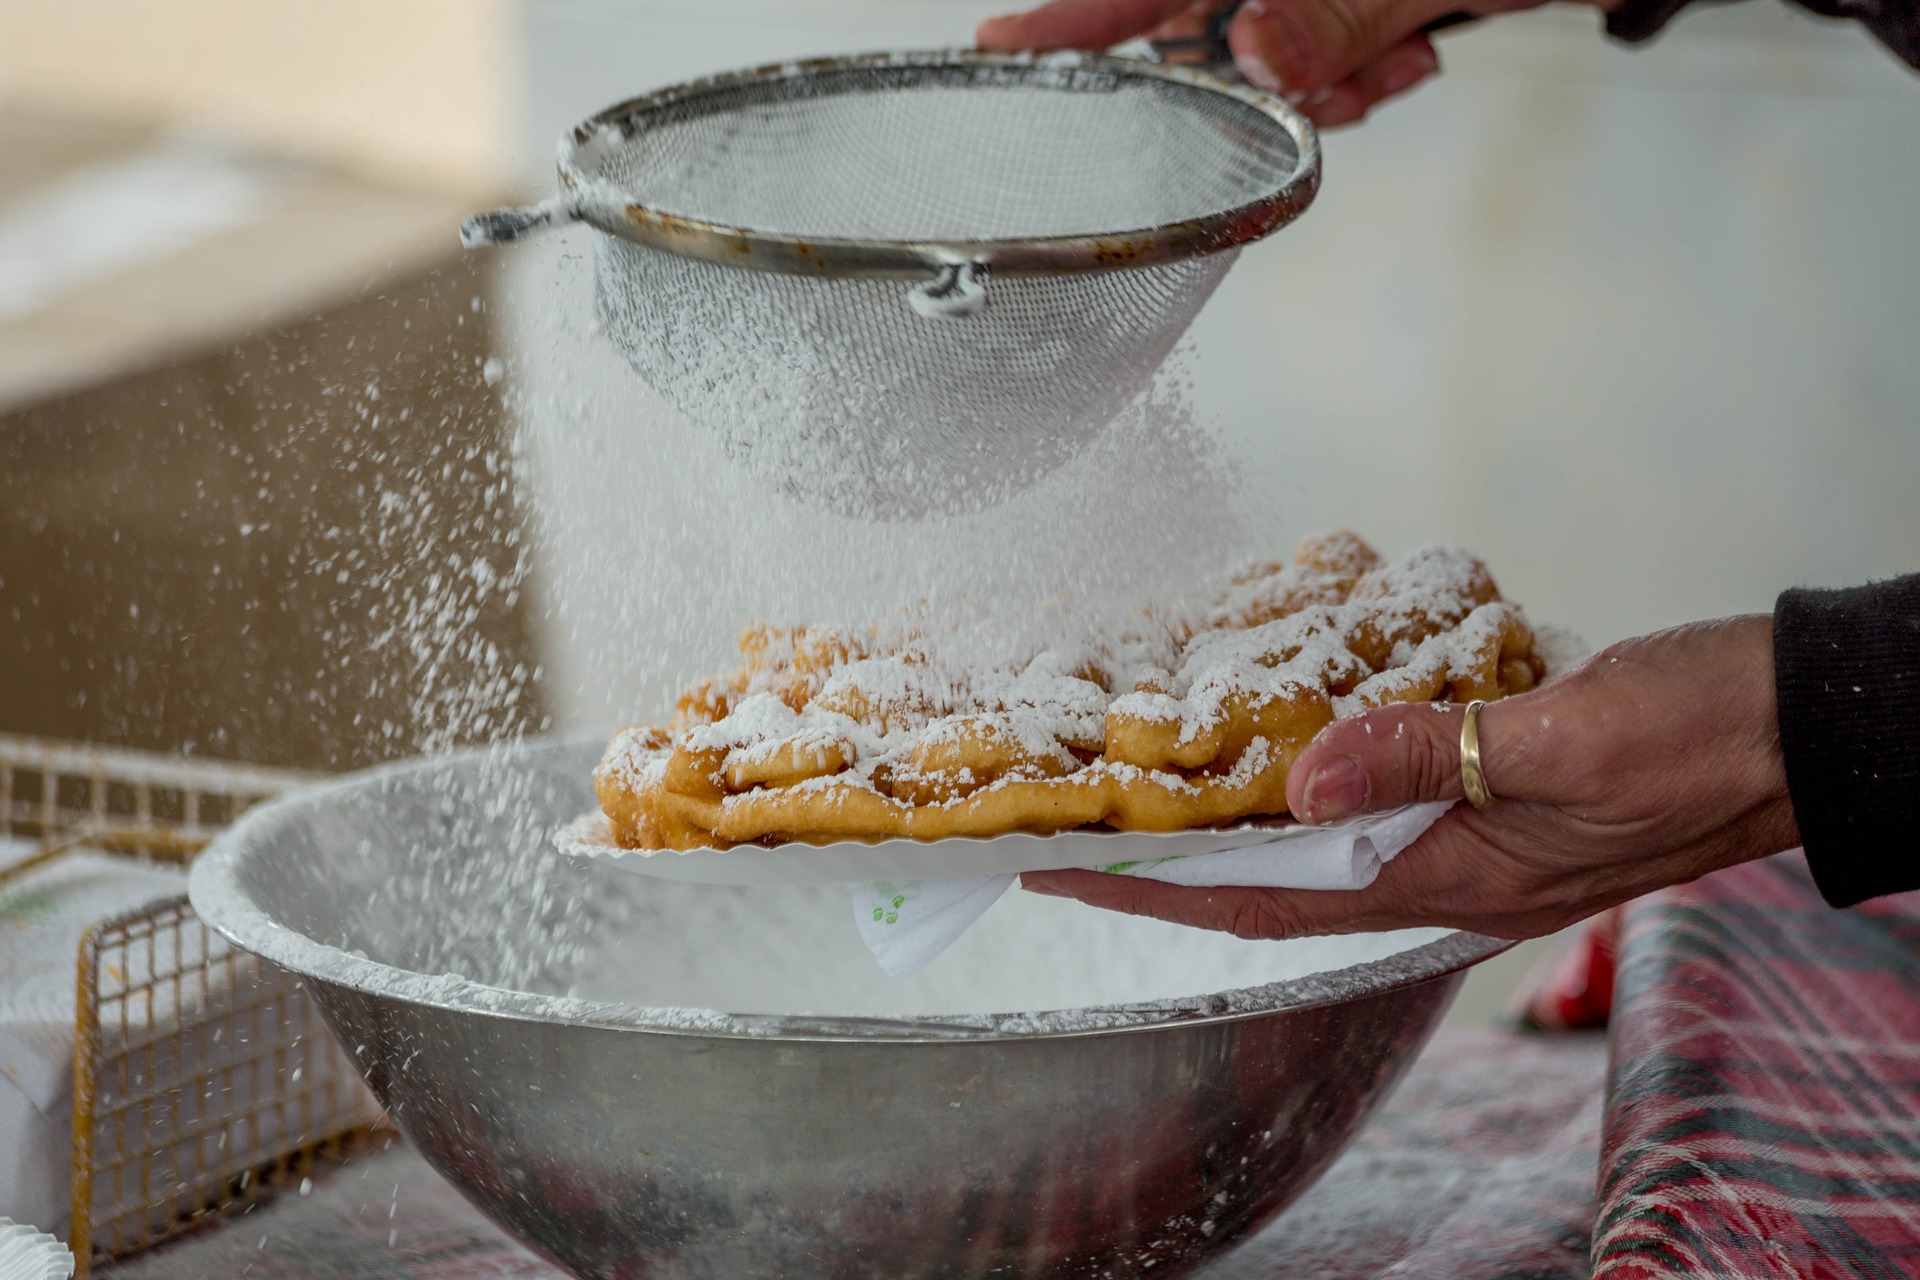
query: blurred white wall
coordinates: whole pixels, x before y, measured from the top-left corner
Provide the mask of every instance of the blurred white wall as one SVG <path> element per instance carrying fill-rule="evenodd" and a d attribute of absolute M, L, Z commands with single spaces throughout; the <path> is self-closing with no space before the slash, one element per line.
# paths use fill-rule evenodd
<path fill-rule="evenodd" d="M 648 89 L 705 74 L 793 58 L 892 48 L 935 48 L 971 44 L 971 31 L 980 19 L 1019 6 L 1006 0 L 704 0 L 697 7 L 668 0 L 520 0 L 520 46 L 524 62 L 523 153 L 530 177 L 543 187 L 551 184 L 554 144 L 561 131 L 597 109 Z"/>
<path fill-rule="evenodd" d="M 1390 546 L 1446 537 L 1482 550 L 1513 597 L 1598 642 L 1696 617 L 1769 608 L 1778 589 L 1798 583 L 1845 583 L 1920 567 L 1920 82 L 1853 27 L 1817 23 L 1769 2 L 1688 12 L 1653 48 L 1624 51 L 1598 38 L 1590 12 L 1557 9 L 1493 22 L 1445 40 L 1443 80 L 1360 128 L 1329 135 L 1322 196 L 1302 221 L 1246 256 L 1195 328 L 1205 398 L 1268 469 L 1274 501 L 1293 529 L 1349 522 Z"/>
<path fill-rule="evenodd" d="M 1590 9 L 1549 10 L 1487 22 L 1444 40 L 1444 77 L 1361 127 L 1327 135 L 1323 193 L 1305 219 L 1248 252 L 1194 329 L 1199 406 L 1247 456 L 1269 499 L 1277 538 L 1348 524 L 1390 551 L 1445 538 L 1480 549 L 1514 598 L 1599 642 L 1690 618 L 1765 608 L 1784 585 L 1846 582 L 1920 567 L 1920 239 L 1920 82 L 1852 25 L 1819 23 L 1766 0 L 1688 12 L 1652 47 L 1628 51 L 1604 40 Z M 624 95 L 701 72 L 801 54 L 963 42 L 978 16 L 1005 5 L 956 0 L 722 0 L 693 9 L 659 0 L 526 0 L 522 12 L 526 180 L 546 188 L 553 140 L 572 121 Z M 560 718 L 582 724 L 647 710 L 665 691 L 628 682 L 584 656 L 605 641 L 567 625 L 552 636 Z M 615 433 L 544 441 L 550 475 L 644 466 Z M 621 522 L 574 519 L 571 537 L 617 543 Z M 697 671 L 721 656 L 688 653 L 665 665 Z M 576 562 L 589 548 L 560 546 L 550 555 Z"/>

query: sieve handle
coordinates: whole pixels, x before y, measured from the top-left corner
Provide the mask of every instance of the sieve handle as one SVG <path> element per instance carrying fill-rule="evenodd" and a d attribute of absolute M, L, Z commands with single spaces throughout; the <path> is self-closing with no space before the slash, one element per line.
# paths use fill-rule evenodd
<path fill-rule="evenodd" d="M 918 315 L 932 319 L 956 319 L 975 315 L 987 305 L 986 280 L 988 269 L 984 263 L 968 261 L 949 263 L 939 268 L 934 278 L 910 289 L 907 302 Z"/>
<path fill-rule="evenodd" d="M 1151 41 L 1151 46 L 1160 61 L 1196 62 L 1206 69 L 1231 70 L 1233 59 L 1228 40 L 1228 30 L 1245 0 L 1230 0 L 1212 13 L 1204 34 L 1197 37 Z M 1478 21 L 1482 15 L 1463 10 L 1456 10 L 1426 23 L 1419 29 L 1422 34 L 1431 35 L 1455 27 Z"/>
<path fill-rule="evenodd" d="M 561 197 L 554 197 L 535 206 L 501 208 L 471 216 L 461 224 L 460 235 L 462 247 L 471 248 L 512 243 L 540 230 L 579 220 L 580 213 L 576 203 Z"/>

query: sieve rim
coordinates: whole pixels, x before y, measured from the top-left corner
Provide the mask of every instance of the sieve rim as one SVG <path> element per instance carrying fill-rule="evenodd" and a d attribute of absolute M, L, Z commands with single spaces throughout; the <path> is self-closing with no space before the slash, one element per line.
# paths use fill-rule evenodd
<path fill-rule="evenodd" d="M 1302 214 L 1317 194 L 1322 164 L 1317 134 L 1309 120 L 1283 100 L 1249 85 L 1228 80 L 1194 67 L 1083 52 L 1005 53 L 953 49 L 847 55 L 781 62 L 702 77 L 624 100 L 594 114 L 563 135 L 557 166 L 567 215 L 641 246 L 711 263 L 792 275 L 916 279 L 969 263 L 993 276 L 1067 275 L 1152 266 L 1240 247 L 1272 233 Z M 880 68 L 899 70 L 973 68 L 1031 74 L 1034 80 L 1077 72 L 1156 80 L 1232 99 L 1277 123 L 1293 141 L 1298 161 L 1285 181 L 1255 199 L 1189 219 L 1098 234 L 975 239 L 897 239 L 806 236 L 700 220 L 621 198 L 585 168 L 603 131 L 682 103 L 751 86 Z"/>

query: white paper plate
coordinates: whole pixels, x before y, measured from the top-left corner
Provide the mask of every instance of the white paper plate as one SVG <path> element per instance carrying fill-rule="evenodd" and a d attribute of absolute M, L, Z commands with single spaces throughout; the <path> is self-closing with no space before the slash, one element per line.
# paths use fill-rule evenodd
<path fill-rule="evenodd" d="M 862 883 L 876 880 L 901 881 L 997 875 L 1068 868 L 1108 868 L 1117 864 L 1215 853 L 1285 842 L 1381 816 L 1366 815 L 1319 827 L 1306 827 L 1290 819 L 1258 819 L 1223 827 L 1160 833 L 1076 829 L 1050 834 L 1014 833 L 988 838 L 952 838 L 935 841 L 896 839 L 871 843 L 846 841 L 822 845 L 793 842 L 777 846 L 741 845 L 729 850 L 628 850 L 615 843 L 606 815 L 596 812 L 577 819 L 556 832 L 554 842 L 563 854 L 602 860 L 624 870 L 661 879 L 712 884 Z"/>
<path fill-rule="evenodd" d="M 0 1217 L 0 1280 L 68 1280 L 74 1274 L 75 1261 L 70 1251 L 54 1237 L 29 1226 Z"/>

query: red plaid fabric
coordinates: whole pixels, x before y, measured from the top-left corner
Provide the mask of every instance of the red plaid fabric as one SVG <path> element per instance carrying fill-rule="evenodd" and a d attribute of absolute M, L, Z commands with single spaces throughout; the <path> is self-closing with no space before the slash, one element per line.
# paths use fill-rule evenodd
<path fill-rule="evenodd" d="M 1841 912 L 1822 903 L 1799 855 L 1740 866 L 1629 906 L 1621 939 L 1594 1262 L 1596 1280 L 1652 1280 L 1669 1277 L 1841 1277 L 1877 1280 L 1920 1275 L 1920 895 L 1902 895 Z"/>
<path fill-rule="evenodd" d="M 1587 1280 L 1606 1049 L 1600 1035 L 1540 1035 L 1494 1027 L 1440 1032 L 1383 1110 L 1320 1182 L 1264 1232 L 1205 1272 L 1205 1280 Z"/>

